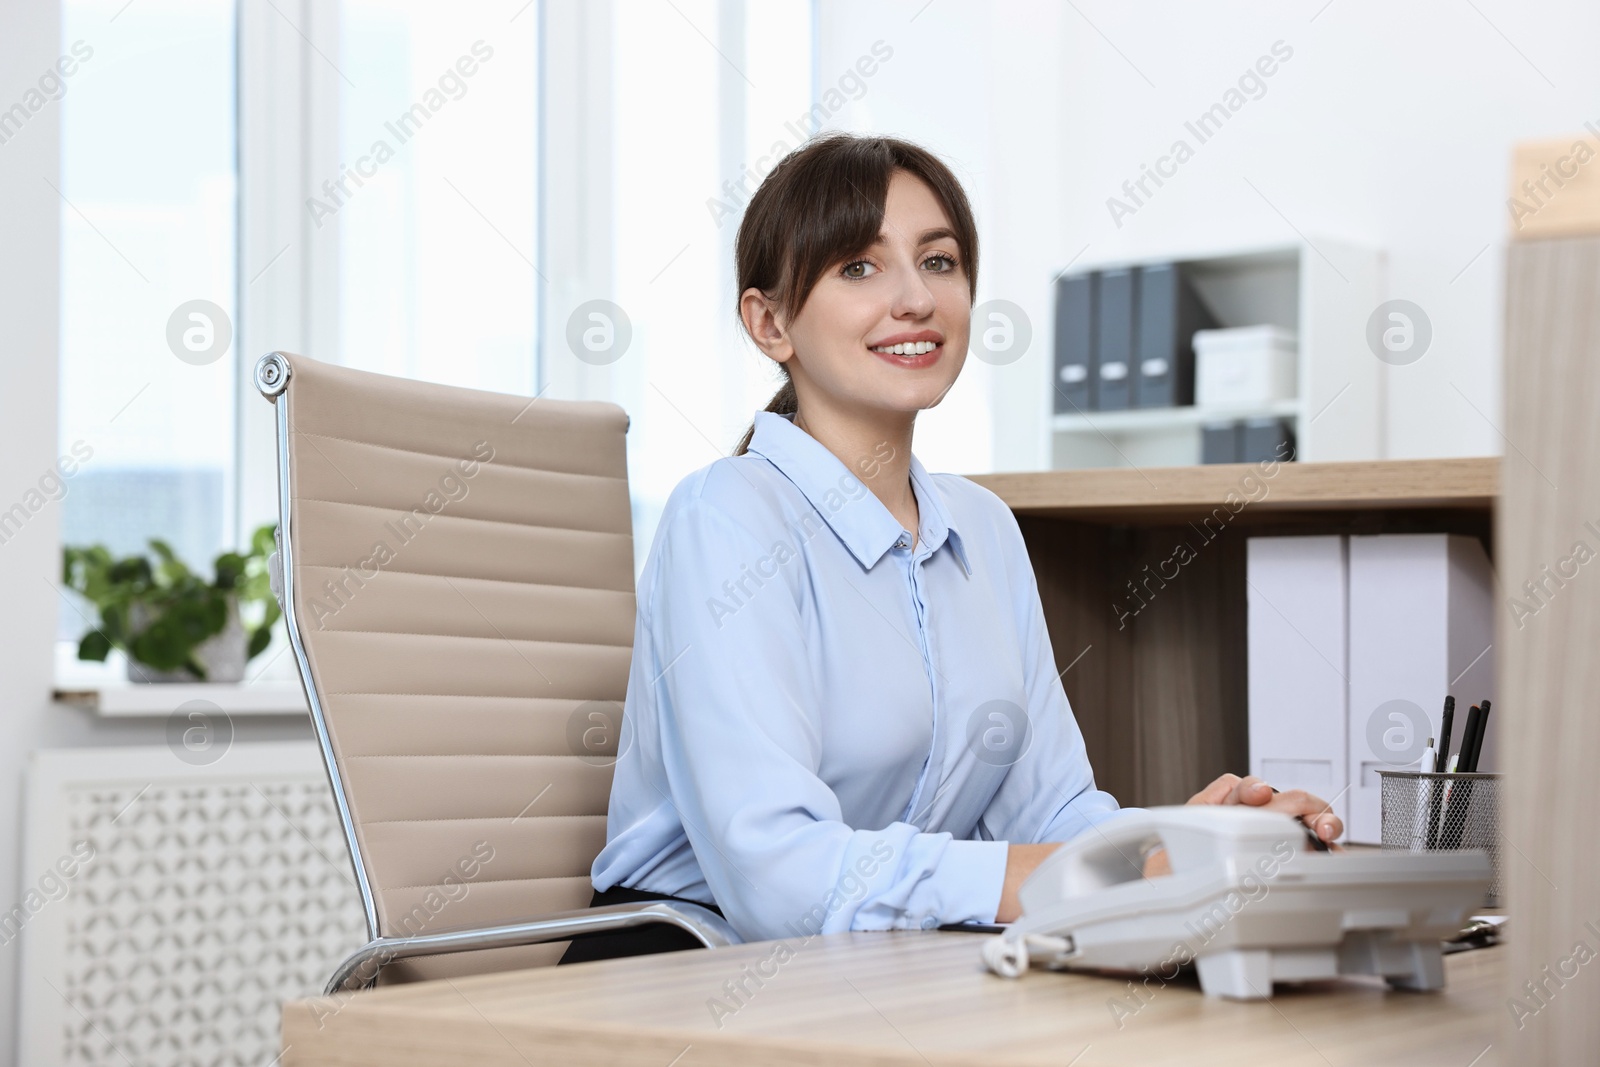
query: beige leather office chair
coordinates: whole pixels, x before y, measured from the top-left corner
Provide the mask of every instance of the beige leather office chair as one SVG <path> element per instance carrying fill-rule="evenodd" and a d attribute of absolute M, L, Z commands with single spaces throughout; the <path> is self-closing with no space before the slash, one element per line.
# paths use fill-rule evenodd
<path fill-rule="evenodd" d="M 286 623 L 353 862 L 371 941 L 337 968 L 327 990 L 554 964 L 573 936 L 662 921 L 680 926 L 713 948 L 737 940 L 725 922 L 706 909 L 663 902 L 589 909 L 591 863 L 601 846 L 631 655 L 635 607 L 632 532 L 625 445 L 628 416 L 617 404 L 527 398 L 423 383 L 343 368 L 280 352 L 256 364 L 256 387 L 276 405 L 280 582 Z"/>

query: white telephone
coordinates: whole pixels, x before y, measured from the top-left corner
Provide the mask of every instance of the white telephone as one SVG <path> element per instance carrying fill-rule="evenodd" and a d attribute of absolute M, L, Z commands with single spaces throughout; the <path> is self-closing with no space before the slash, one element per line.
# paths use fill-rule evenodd
<path fill-rule="evenodd" d="M 1049 969 L 1084 968 L 1150 971 L 1170 980 L 1181 964 L 1195 961 L 1204 994 L 1241 999 L 1269 998 L 1274 981 L 1292 982 L 1357 974 L 1381 975 L 1395 987 L 1428 991 L 1444 987 L 1441 941 L 1458 933 L 1467 917 L 1481 905 L 1492 874 L 1487 854 L 1480 850 L 1422 853 L 1387 851 L 1327 853 L 1310 850 L 1304 825 L 1286 814 L 1245 806 L 1191 806 L 1131 809 L 1078 836 L 1050 855 L 1019 888 L 1022 917 L 983 945 L 983 960 L 994 973 L 1016 979 L 1037 962 Z M 1145 879 L 1143 855 L 1157 845 L 1166 846 L 1172 874 Z"/>

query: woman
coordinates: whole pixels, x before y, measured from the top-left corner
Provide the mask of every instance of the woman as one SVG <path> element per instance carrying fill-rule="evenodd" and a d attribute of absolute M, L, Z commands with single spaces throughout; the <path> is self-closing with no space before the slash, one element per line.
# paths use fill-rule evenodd
<path fill-rule="evenodd" d="M 836 134 L 813 140 L 783 159 L 752 198 L 735 240 L 742 325 L 787 380 L 733 454 L 691 474 L 670 494 L 643 574 L 621 744 L 609 808 L 607 845 L 593 864 L 594 904 L 677 898 L 715 907 L 746 940 L 1016 919 L 1020 884 L 1058 844 L 1119 815 L 1117 800 L 1097 788 L 1055 662 L 1027 549 L 1011 510 L 993 493 L 958 475 L 927 473 L 911 449 L 916 414 L 941 402 L 964 365 L 977 278 L 977 233 L 967 198 L 949 168 L 924 149 L 897 139 Z M 1251 803 L 1301 816 L 1326 841 L 1343 830 L 1321 799 L 1227 774 L 1190 803 Z M 674 927 L 652 926 L 574 942 L 562 962 L 694 947 L 696 941 Z M 1166 870 L 1158 853 L 1146 873 Z"/>

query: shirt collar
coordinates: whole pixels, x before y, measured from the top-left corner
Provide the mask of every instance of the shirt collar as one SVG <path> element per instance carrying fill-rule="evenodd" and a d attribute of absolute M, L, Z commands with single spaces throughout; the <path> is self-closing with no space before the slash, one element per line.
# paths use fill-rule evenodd
<path fill-rule="evenodd" d="M 746 450 L 766 458 L 797 486 L 862 565 L 870 570 L 906 531 L 895 517 L 837 456 L 811 435 L 793 424 L 794 413 L 757 412 L 754 417 L 754 431 Z M 910 474 L 919 510 L 919 541 L 928 543 L 931 555 L 948 539 L 969 577 L 972 571 L 961 535 L 953 524 L 942 493 L 914 453 L 910 460 Z"/>

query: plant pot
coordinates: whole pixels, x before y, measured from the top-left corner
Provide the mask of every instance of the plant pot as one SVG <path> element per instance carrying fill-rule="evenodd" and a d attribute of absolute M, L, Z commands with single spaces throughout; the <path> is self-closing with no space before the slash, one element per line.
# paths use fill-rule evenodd
<path fill-rule="evenodd" d="M 244 678 L 248 647 L 248 633 L 240 619 L 237 598 L 230 596 L 228 600 L 227 620 L 222 631 L 195 647 L 194 656 L 207 672 L 207 678 L 201 679 L 186 669 L 160 670 L 136 661 L 130 656 L 127 660 L 127 677 L 130 682 L 145 683 L 192 683 L 204 681 L 214 683 L 238 683 Z M 137 633 L 148 621 L 147 609 L 135 604 L 130 612 L 130 624 Z"/>

